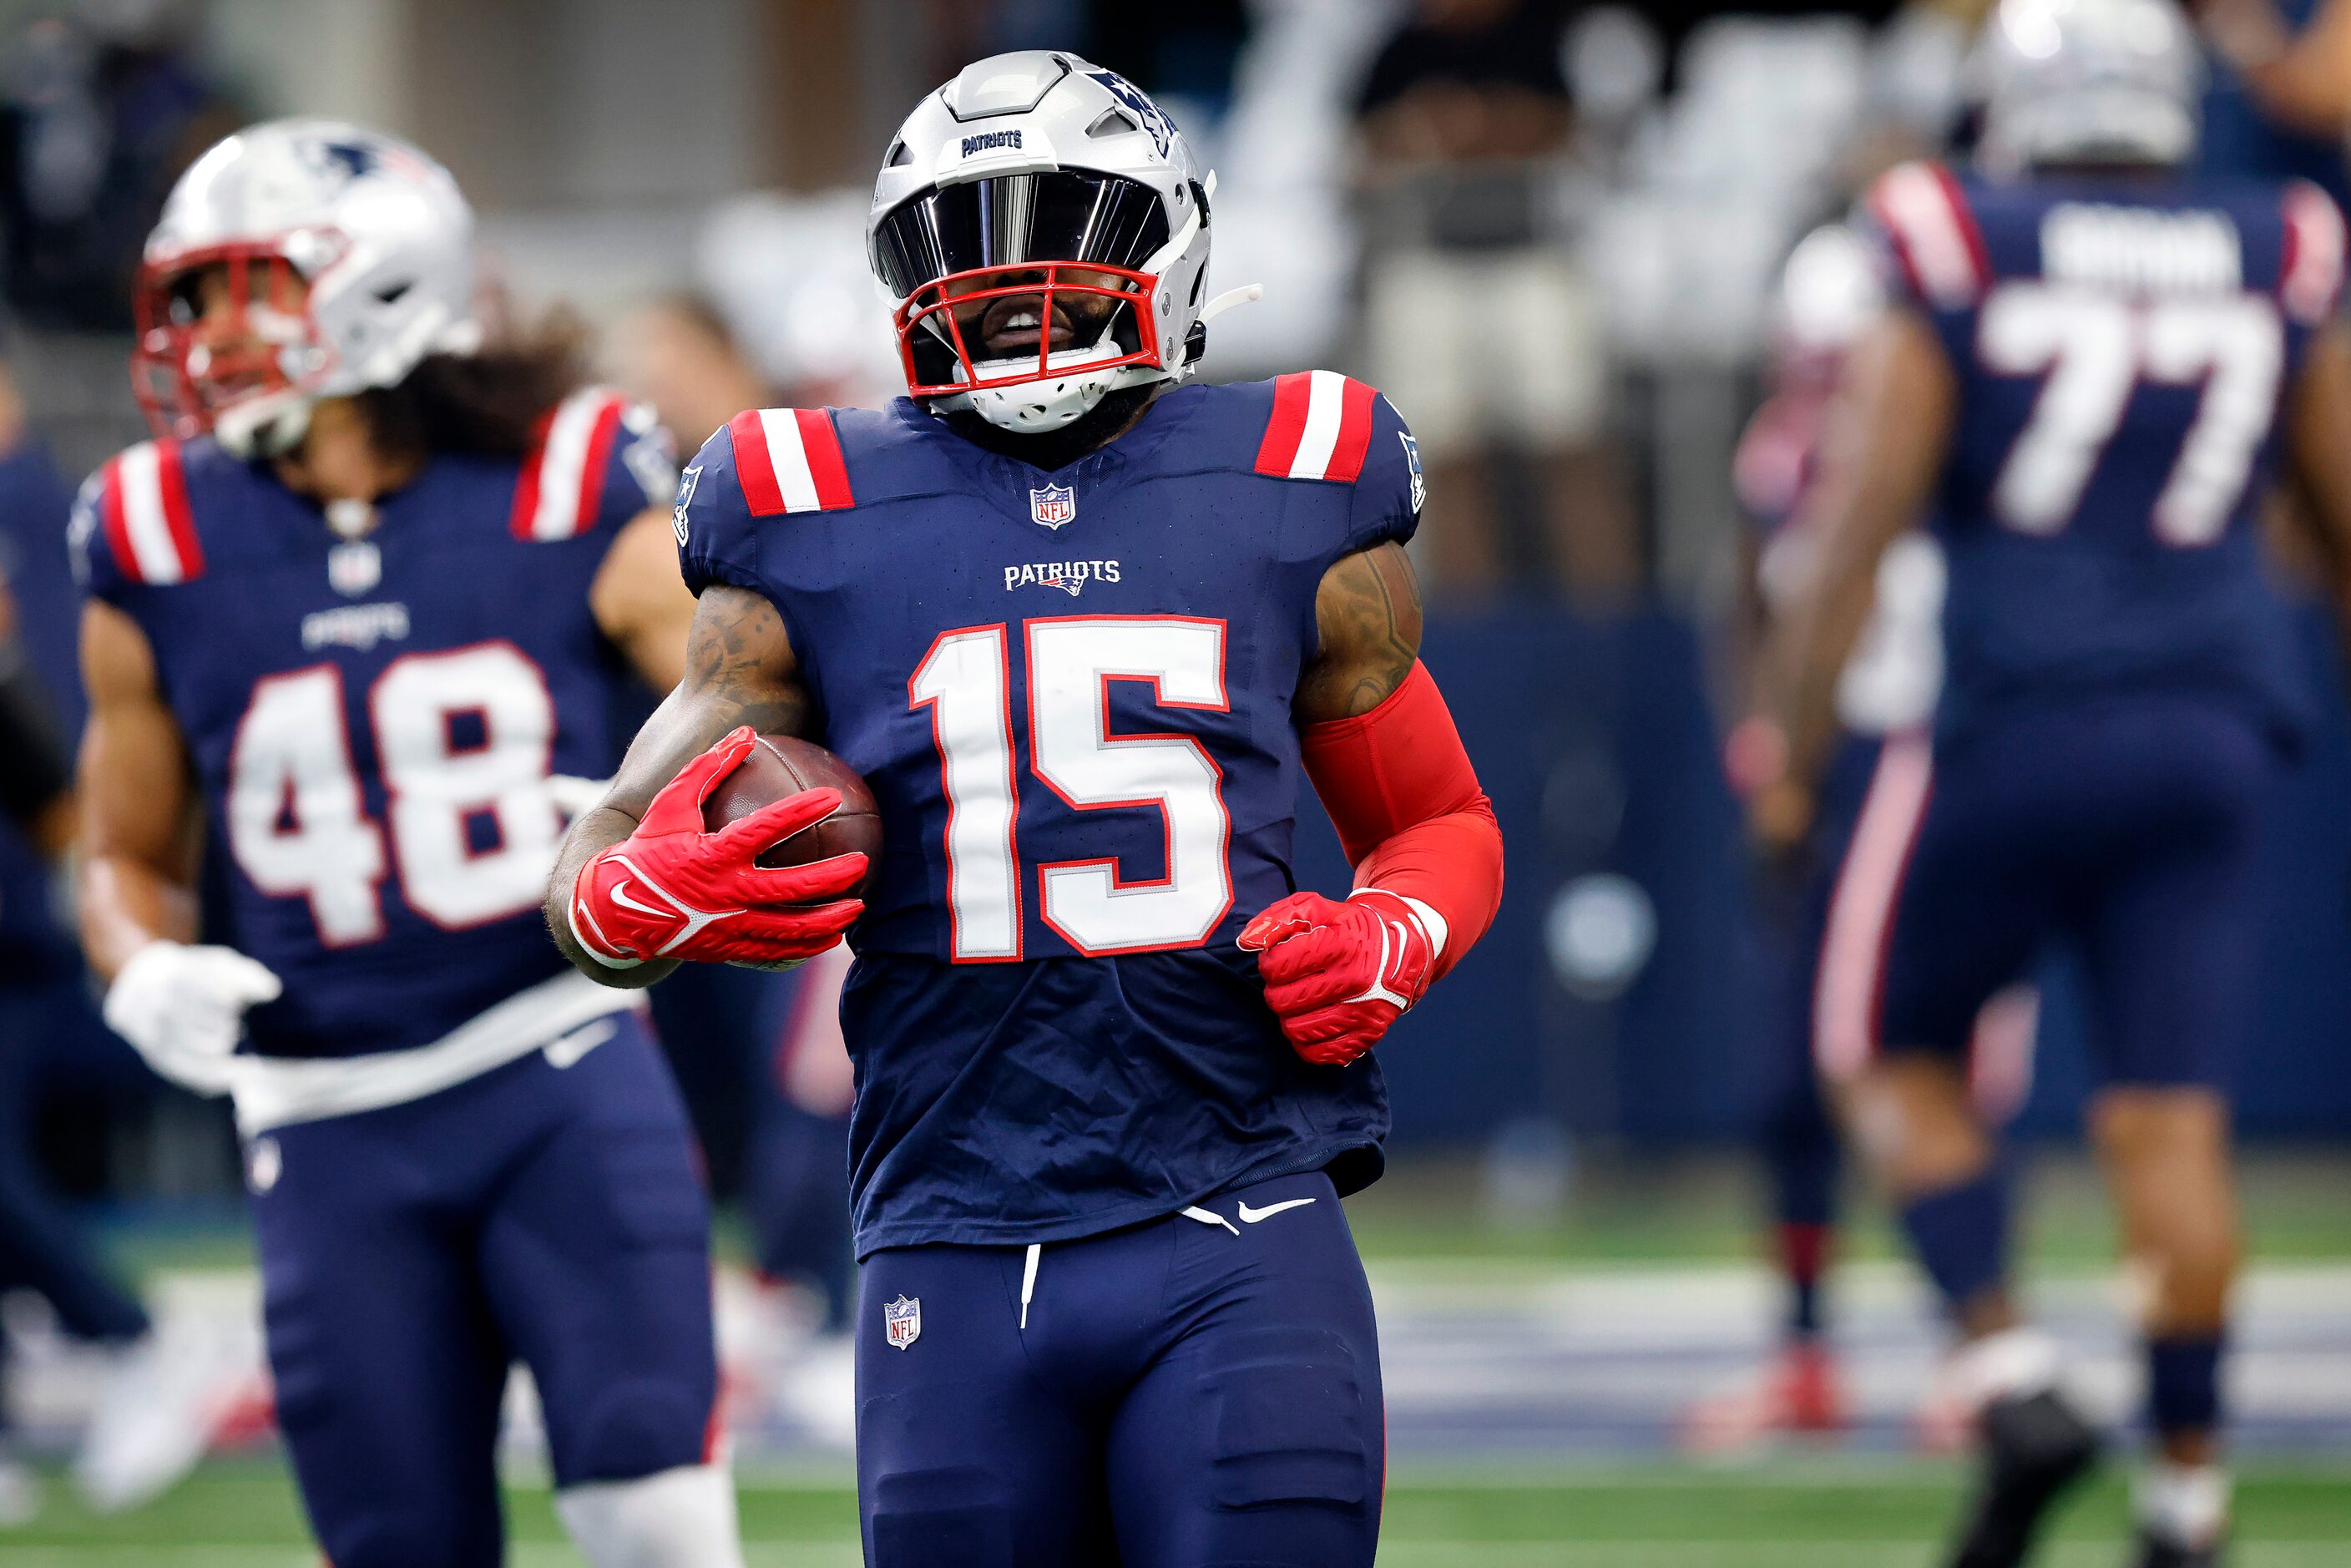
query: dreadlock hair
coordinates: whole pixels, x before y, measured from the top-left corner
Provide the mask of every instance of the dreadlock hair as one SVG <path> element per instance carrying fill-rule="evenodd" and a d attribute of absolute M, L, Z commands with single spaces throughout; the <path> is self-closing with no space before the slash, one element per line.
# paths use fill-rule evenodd
<path fill-rule="evenodd" d="M 522 458 L 537 444 L 542 422 L 558 402 L 588 381 L 588 330 L 575 314 L 557 309 L 528 329 L 489 343 L 472 354 L 433 353 L 424 358 L 397 385 L 363 391 L 356 396 L 376 447 L 388 455 L 422 455 L 454 454 L 496 458 Z"/>

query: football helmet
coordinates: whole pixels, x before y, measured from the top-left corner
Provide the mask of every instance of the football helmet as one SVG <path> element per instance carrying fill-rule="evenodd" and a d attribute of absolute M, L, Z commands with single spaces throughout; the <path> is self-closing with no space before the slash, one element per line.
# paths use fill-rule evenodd
<path fill-rule="evenodd" d="M 473 351 L 481 340 L 473 308 L 472 210 L 443 166 L 403 141 L 343 122 L 292 118 L 252 125 L 213 146 L 177 181 L 146 244 L 134 299 L 133 390 L 157 434 L 187 437 L 209 432 L 238 457 L 274 455 L 298 443 L 319 399 L 396 384 L 429 353 Z M 203 323 L 203 278 L 214 268 L 224 269 L 231 315 L 225 326 Z"/>
<path fill-rule="evenodd" d="M 1063 427 L 1095 407 L 1110 390 L 1188 375 L 1205 343 L 1203 293 L 1209 250 L 1212 174 L 1204 179 L 1187 141 L 1161 108 L 1124 78 L 1068 52 L 1031 50 L 984 58 L 923 99 L 889 143 L 868 218 L 869 260 L 890 305 L 909 394 L 936 409 L 967 409 L 1006 431 L 1038 434 Z"/>
<path fill-rule="evenodd" d="M 2174 0 L 2002 0 L 1985 32 L 1977 67 L 1985 105 L 1979 156 L 1988 168 L 2010 173 L 2053 163 L 2172 165 L 2193 153 L 2199 132 L 2204 57 L 2189 24 Z"/>

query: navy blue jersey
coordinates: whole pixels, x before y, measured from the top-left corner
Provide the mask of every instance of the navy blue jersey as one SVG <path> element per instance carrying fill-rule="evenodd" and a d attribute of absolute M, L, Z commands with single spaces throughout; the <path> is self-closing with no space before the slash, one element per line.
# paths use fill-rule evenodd
<path fill-rule="evenodd" d="M 2219 184 L 2152 177 L 2040 179 L 2006 184 L 1962 181 L 1938 166 L 1914 163 L 1885 175 L 1869 202 L 1886 239 L 1896 295 L 1932 320 L 1957 378 L 1957 416 L 1935 512 L 1949 557 L 1944 724 L 1948 732 L 2017 698 L 2146 690 L 2199 695 L 2245 712 L 2283 737 L 2300 728 L 2309 700 L 2297 672 L 2282 605 L 2267 580 L 2256 517 L 2278 464 L 2281 407 L 2314 329 L 2333 312 L 2343 274 L 2343 223 L 2331 200 L 2311 184 Z"/>
<path fill-rule="evenodd" d="M 1372 1179 L 1388 1118 L 1377 1066 L 1309 1067 L 1288 1048 L 1234 939 L 1248 918 L 1294 890 L 1290 847 L 1302 773 L 1291 695 L 1318 643 L 1313 605 L 1322 576 L 1343 555 L 1412 534 L 1422 488 L 1413 441 L 1390 406 L 1364 385 L 1320 371 L 1249 385 L 1187 386 L 1167 393 L 1119 441 L 1050 474 L 979 447 L 905 399 L 882 410 L 748 412 L 712 438 L 684 475 L 676 521 L 688 585 L 731 584 L 766 595 L 781 613 L 819 715 L 815 736 L 866 778 L 879 801 L 885 841 L 844 1002 L 844 1028 L 859 1072 L 852 1145 L 859 1246 L 1058 1240 L 1165 1214 L 1236 1181 L 1334 1166 L 1343 1188 Z"/>
<path fill-rule="evenodd" d="M 435 455 L 410 485 L 379 501 L 377 524 L 362 541 L 339 544 L 317 504 L 207 441 L 144 443 L 110 461 L 82 488 L 72 528 L 86 591 L 131 615 L 152 645 L 159 685 L 185 739 L 208 822 L 207 877 L 217 895 L 205 940 L 235 946 L 280 976 L 284 997 L 246 1015 L 254 1048 L 266 1054 L 336 1057 L 432 1042 L 488 1007 L 564 967 L 538 914 L 562 821 L 548 782 L 553 775 L 603 777 L 615 751 L 608 709 L 627 669 L 590 616 L 589 587 L 620 525 L 668 486 L 666 438 L 613 394 L 590 391 L 566 400 L 528 461 Z"/>

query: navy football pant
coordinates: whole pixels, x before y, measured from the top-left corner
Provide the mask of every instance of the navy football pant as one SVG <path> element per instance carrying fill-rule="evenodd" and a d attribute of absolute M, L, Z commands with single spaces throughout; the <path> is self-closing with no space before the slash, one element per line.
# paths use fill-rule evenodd
<path fill-rule="evenodd" d="M 538 1052 L 417 1103 L 277 1129 L 250 1150 L 268 1343 L 280 1421 L 316 1534 L 335 1568 L 489 1568 L 502 1561 L 502 1529 L 493 1448 L 509 1364 L 529 1366 L 544 1408 L 557 1487 L 628 1479 L 706 1460 L 716 1385 L 707 1246 L 707 1210 L 677 1092 L 644 1026 L 626 1012 L 585 1027 L 612 1036 L 564 1068 Z"/>
<path fill-rule="evenodd" d="M 2087 982 L 2098 1073 L 2105 1083 L 2224 1087 L 2252 1012 L 2256 935 L 2252 874 L 2261 813 L 2277 764 L 2272 746 L 2254 724 L 2228 709 L 2188 698 L 2143 695 L 2043 706 L 1985 721 L 1959 745 L 1931 752 L 1923 737 L 1887 743 L 1831 904 L 1817 998 L 1819 1050 L 1830 1072 L 1852 1071 L 1880 1048 L 1966 1054 L 1983 1003 L 2022 975 L 2043 947 L 2061 943 L 2075 951 Z"/>
<path fill-rule="evenodd" d="M 1376 1544 L 1384 1469 L 1384 1410 L 1373 1307 L 1361 1263 L 1330 1180 L 1311 1173 L 1221 1194 L 1190 1214 L 1037 1249 L 1032 1281 L 1028 1248 L 934 1246 L 883 1250 L 864 1262 L 856 1329 L 859 1484 L 868 1568 L 1369 1568 Z M 891 1320 L 920 1330 L 893 1347 Z"/>

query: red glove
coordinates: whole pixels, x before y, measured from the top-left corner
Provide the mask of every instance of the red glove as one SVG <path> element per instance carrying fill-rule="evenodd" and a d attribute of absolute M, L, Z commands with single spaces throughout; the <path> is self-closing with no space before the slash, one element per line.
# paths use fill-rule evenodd
<path fill-rule="evenodd" d="M 756 866 L 757 856 L 839 810 L 842 799 L 836 789 L 812 789 L 768 805 L 715 832 L 705 831 L 704 803 L 719 781 L 739 766 L 756 744 L 753 729 L 743 726 L 690 763 L 656 796 L 632 837 L 604 850 L 580 870 L 569 909 L 573 935 L 593 957 L 609 967 L 628 968 L 655 957 L 788 967 L 830 949 L 863 911 L 862 902 L 844 897 L 866 873 L 867 856 L 854 852 L 780 870 Z"/>
<path fill-rule="evenodd" d="M 1340 904 L 1312 893 L 1293 894 L 1249 921 L 1237 941 L 1242 949 L 1259 953 L 1267 1001 L 1300 1057 L 1317 1065 L 1345 1066 L 1373 1048 L 1398 1017 L 1416 1002 L 1430 983 L 1437 947 L 1414 902 L 1380 889 L 1368 887 Z"/>

